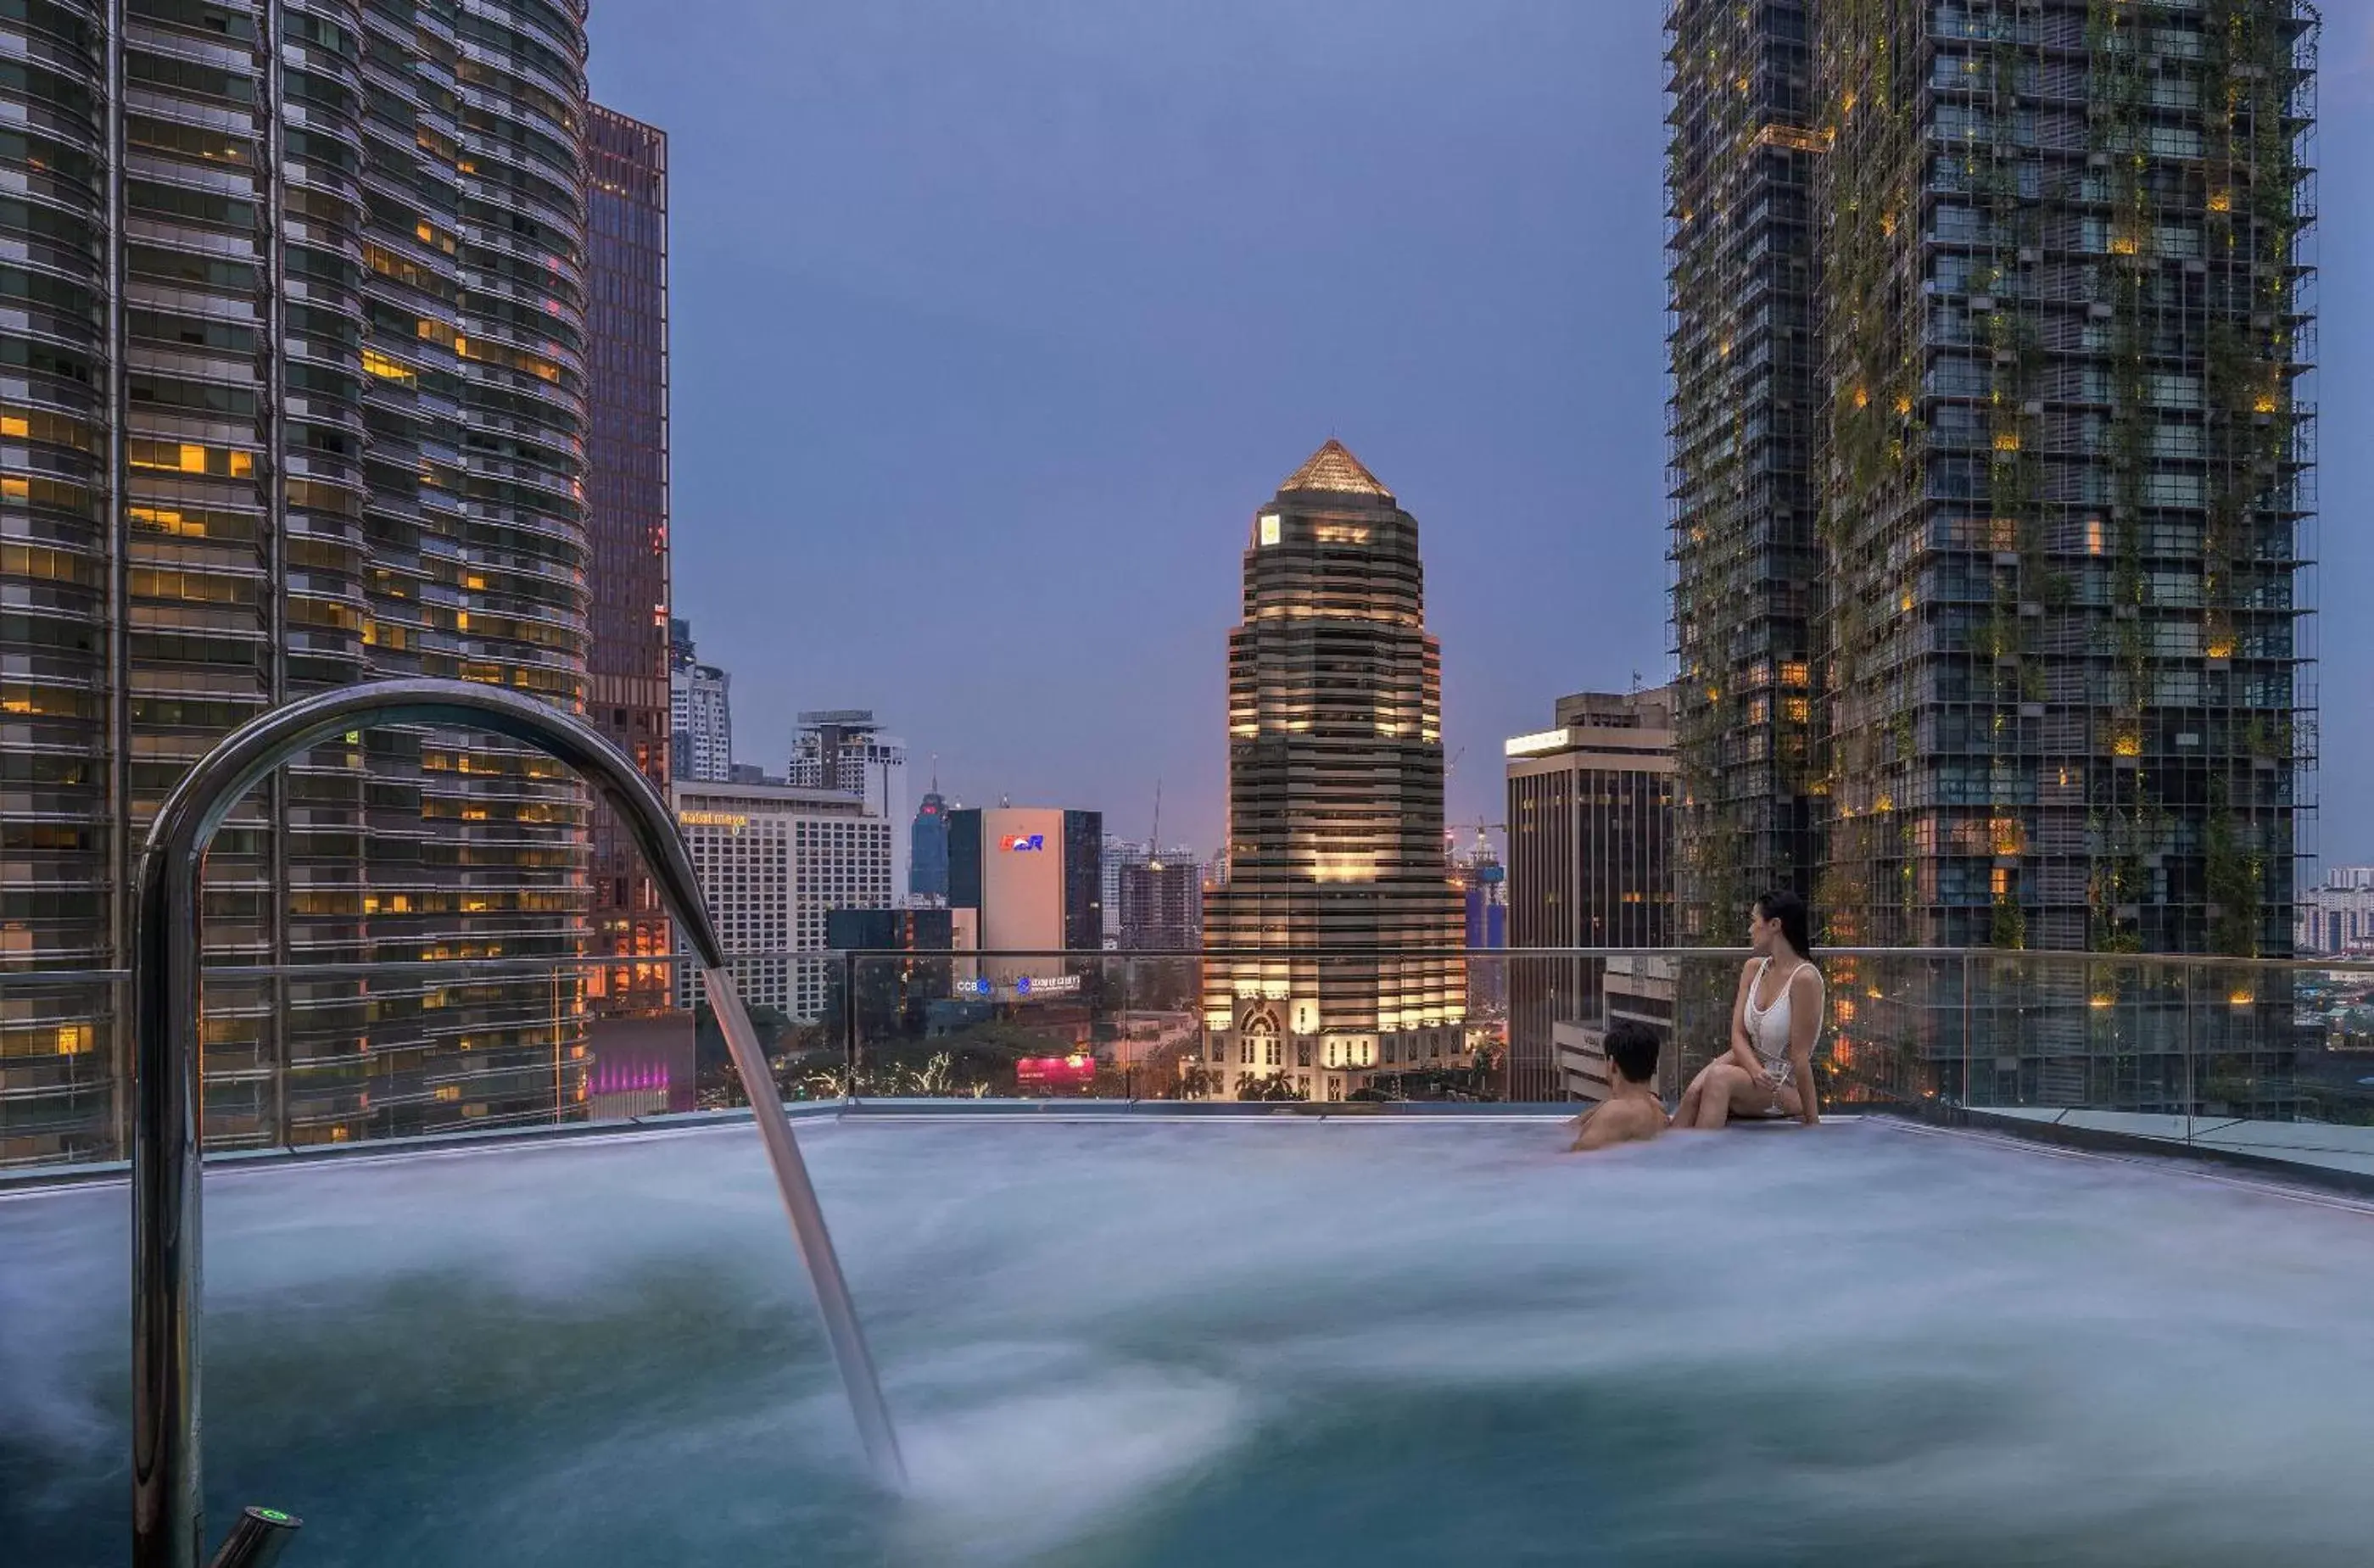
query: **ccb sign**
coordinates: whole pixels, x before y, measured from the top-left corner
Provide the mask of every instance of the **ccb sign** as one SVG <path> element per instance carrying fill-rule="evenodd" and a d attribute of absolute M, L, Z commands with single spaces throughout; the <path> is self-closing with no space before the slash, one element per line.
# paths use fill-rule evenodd
<path fill-rule="evenodd" d="M 1044 836 L 1040 834 L 1005 836 L 1001 840 L 1001 849 L 1005 852 L 1040 852 L 1044 850 Z"/>

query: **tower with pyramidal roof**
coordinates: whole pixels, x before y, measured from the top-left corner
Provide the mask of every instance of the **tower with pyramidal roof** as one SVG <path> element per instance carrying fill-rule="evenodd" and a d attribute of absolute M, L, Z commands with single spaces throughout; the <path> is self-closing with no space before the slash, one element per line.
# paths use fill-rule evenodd
<path fill-rule="evenodd" d="M 1381 1077 L 1465 1064 L 1463 909 L 1446 874 L 1440 647 L 1426 630 L 1416 521 L 1341 441 L 1330 439 L 1257 510 L 1243 560 L 1242 621 L 1228 640 L 1229 817 L 1224 883 L 1206 892 L 1205 1004 L 1211 1082 L 1231 1098 L 1250 1081 L 1316 1099 L 1339 1099 Z"/>

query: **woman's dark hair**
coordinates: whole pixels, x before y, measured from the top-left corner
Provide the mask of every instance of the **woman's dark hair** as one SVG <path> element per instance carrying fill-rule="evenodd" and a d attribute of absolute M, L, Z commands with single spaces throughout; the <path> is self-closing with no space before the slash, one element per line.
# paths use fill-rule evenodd
<path fill-rule="evenodd" d="M 1779 889 L 1765 894 L 1757 900 L 1756 907 L 1763 919 L 1779 920 L 1783 935 L 1792 950 L 1802 956 L 1810 955 L 1813 948 L 1808 910 L 1804 899 L 1792 891 Z"/>

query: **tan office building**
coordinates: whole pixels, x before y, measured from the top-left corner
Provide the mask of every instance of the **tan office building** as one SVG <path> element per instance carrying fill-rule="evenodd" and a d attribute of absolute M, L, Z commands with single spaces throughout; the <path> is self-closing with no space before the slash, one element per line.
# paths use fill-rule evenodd
<path fill-rule="evenodd" d="M 1631 694 L 1580 693 L 1558 699 L 1551 730 L 1510 739 L 1507 751 L 1510 977 L 1510 1098 L 1526 1101 L 1564 1097 L 1555 1059 L 1557 1024 L 1604 1024 L 1605 964 L 1594 958 L 1526 957 L 1524 948 L 1667 947 L 1676 939 L 1672 855 L 1676 773 L 1672 693 L 1662 688 Z"/>

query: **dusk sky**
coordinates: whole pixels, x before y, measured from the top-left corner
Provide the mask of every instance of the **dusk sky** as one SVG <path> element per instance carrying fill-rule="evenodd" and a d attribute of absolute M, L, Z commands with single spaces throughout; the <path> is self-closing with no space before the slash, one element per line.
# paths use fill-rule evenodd
<path fill-rule="evenodd" d="M 592 0 L 594 95 L 671 135 L 675 597 L 706 659 L 733 672 L 736 755 L 781 771 L 797 708 L 871 706 L 911 743 L 918 795 L 935 755 L 950 794 L 1103 810 L 1111 830 L 1144 837 L 1160 779 L 1164 839 L 1216 845 L 1225 796 L 1224 658 L 1251 514 L 1328 435 L 1342 438 L 1420 521 L 1432 631 L 1442 640 L 1453 823 L 1501 819 L 1501 740 L 1546 724 L 1557 695 L 1666 678 L 1660 6 L 1650 0 L 890 0 L 832 7 L 746 0 Z M 2324 6 L 2317 307 L 2322 311 L 2316 646 L 2324 708 L 2319 845 L 2327 861 L 2374 859 L 2374 620 L 2367 342 L 2374 279 L 2374 0 Z"/>

